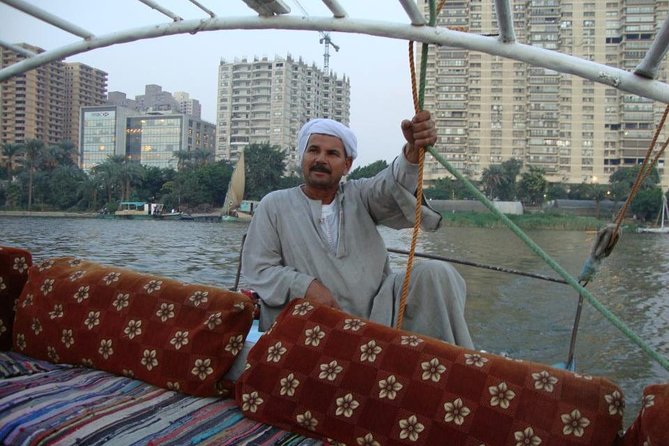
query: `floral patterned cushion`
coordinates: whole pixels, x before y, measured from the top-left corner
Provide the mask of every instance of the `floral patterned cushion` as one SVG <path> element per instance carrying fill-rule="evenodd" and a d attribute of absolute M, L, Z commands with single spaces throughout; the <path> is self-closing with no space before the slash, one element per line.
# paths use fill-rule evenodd
<path fill-rule="evenodd" d="M 28 276 L 28 270 L 32 263 L 32 257 L 30 252 L 20 248 L 0 246 L 0 351 L 7 351 L 11 348 L 13 324 L 16 302 L 23 288 Z"/>
<path fill-rule="evenodd" d="M 669 384 L 656 384 L 645 387 L 642 400 L 642 406 L 636 419 L 625 433 L 622 444 L 622 446 L 669 446 Z"/>
<path fill-rule="evenodd" d="M 469 350 L 428 338 L 361 320 L 331 308 L 320 306 L 298 299 L 290 303 L 279 316 L 274 326 L 258 341 L 249 354 L 247 368 L 236 384 L 236 399 L 247 417 L 306 435 L 352 445 L 525 445 L 613 445 L 622 427 L 622 394 L 619 388 L 606 379 L 580 375 L 534 363 L 514 360 Z"/>
<path fill-rule="evenodd" d="M 14 350 L 35 358 L 90 367 L 136 378 L 149 383 L 197 396 L 213 396 L 227 393 L 224 383 L 220 382 L 241 350 L 252 321 L 253 304 L 246 296 L 213 287 L 186 284 L 170 279 L 103 265 L 70 257 L 47 260 L 30 267 L 28 281 L 19 299 L 14 329 L 13 346 Z"/>

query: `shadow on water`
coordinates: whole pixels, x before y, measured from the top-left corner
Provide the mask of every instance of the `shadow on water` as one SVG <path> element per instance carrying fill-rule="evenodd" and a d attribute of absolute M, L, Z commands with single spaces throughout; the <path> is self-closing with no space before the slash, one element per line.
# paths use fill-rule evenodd
<path fill-rule="evenodd" d="M 0 243 L 28 248 L 37 260 L 57 256 L 76 256 L 105 263 L 163 275 L 187 282 L 208 284 L 228 288 L 234 285 L 241 239 L 248 226 L 236 223 L 206 223 L 178 221 L 79 219 L 0 218 Z M 457 265 L 468 286 L 467 316 L 476 347 L 492 352 L 509 352 L 513 357 L 550 364 L 566 360 L 570 334 L 577 302 L 577 294 L 571 287 L 524 277 Z M 600 301 L 661 354 L 669 357 L 669 236 L 625 234 L 610 257 L 606 259 L 588 288 Z M 599 313 L 586 303 L 581 321 L 576 354 L 577 370 L 582 373 L 605 376 L 620 385 L 626 394 L 627 406 L 625 418 L 626 426 L 636 416 L 643 387 L 650 384 L 669 381 L 669 373 L 650 359 Z M 557 277 L 556 273 L 507 229 L 444 228 L 434 233 L 421 233 L 417 246 L 417 251 Z M 529 236 L 570 273 L 577 276 L 591 249 L 596 234 L 576 231 L 530 231 Z M 409 250 L 411 230 L 396 231 L 381 229 L 388 247 Z M 406 257 L 393 255 L 391 261 L 394 269 L 400 270 L 405 267 Z"/>

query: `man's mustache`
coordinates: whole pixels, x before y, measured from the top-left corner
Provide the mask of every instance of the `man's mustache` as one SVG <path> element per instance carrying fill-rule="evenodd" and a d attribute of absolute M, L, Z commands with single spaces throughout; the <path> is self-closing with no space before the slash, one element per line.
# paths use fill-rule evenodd
<path fill-rule="evenodd" d="M 326 166 L 322 164 L 315 164 L 314 166 L 310 168 L 310 171 L 314 172 L 331 173 L 331 170 Z"/>

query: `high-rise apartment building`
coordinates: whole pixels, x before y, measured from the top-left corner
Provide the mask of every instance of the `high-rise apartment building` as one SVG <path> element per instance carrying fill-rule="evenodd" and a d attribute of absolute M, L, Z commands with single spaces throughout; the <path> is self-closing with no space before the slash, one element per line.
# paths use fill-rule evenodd
<path fill-rule="evenodd" d="M 176 92 L 172 95 L 179 105 L 179 111 L 199 119 L 201 118 L 201 106 L 200 102 L 196 99 L 190 98 L 189 93 L 185 92 Z"/>
<path fill-rule="evenodd" d="M 54 62 L 13 77 L 4 82 L 0 83 L 0 114 L 1 120 L 0 143 L 23 143 L 32 139 L 38 139 L 47 144 L 56 144 L 62 142 L 64 137 L 65 93 L 65 65 L 61 62 Z M 26 58 L 6 48 L 0 48 L 0 55 L 3 68 Z M 35 53 L 43 52 L 42 49 L 25 44 L 19 46 Z"/>
<path fill-rule="evenodd" d="M 347 77 L 324 72 L 313 64 L 309 65 L 300 60 L 295 60 L 290 55 L 285 58 L 277 56 L 273 61 L 266 58 L 243 59 L 232 62 L 221 61 L 219 65 L 217 111 L 217 132 L 216 159 L 236 160 L 241 150 L 251 143 L 267 143 L 278 146 L 286 151 L 288 168 L 296 168 L 299 164 L 296 148 L 296 136 L 301 126 L 310 119 L 318 117 L 332 118 L 348 125 L 350 118 L 350 83 Z"/>
<path fill-rule="evenodd" d="M 446 47 L 431 47 L 429 56 L 425 108 L 433 111 L 441 136 L 436 149 L 456 167 L 476 180 L 485 168 L 512 158 L 520 159 L 527 166 L 537 166 L 545 169 L 548 181 L 570 183 L 606 183 L 610 174 L 622 166 L 633 166 L 643 160 L 665 105 L 591 81 L 520 62 L 478 52 Z M 669 11 L 669 0 L 512 0 L 511 5 L 517 42 L 558 51 L 631 71 L 640 62 Z M 495 0 L 447 1 L 438 18 L 438 25 L 478 34 L 497 34 Z M 429 157 L 424 171 L 426 182 L 447 175 L 446 170 Z M 669 186 L 669 173 L 663 158 L 658 164 L 664 188 Z M 660 68 L 660 79 L 666 81 L 669 67 L 665 58 Z"/>
<path fill-rule="evenodd" d="M 125 108 L 133 110 L 139 111 L 139 106 L 136 100 L 128 98 L 126 93 L 118 91 L 110 91 L 107 96 L 107 100 L 105 105 L 114 105 Z"/>
<path fill-rule="evenodd" d="M 159 112 L 179 112 L 179 104 L 172 94 L 168 91 L 164 91 L 160 85 L 152 84 L 145 85 L 145 94 L 136 96 L 135 99 L 140 110 L 152 112 L 154 111 Z"/>
<path fill-rule="evenodd" d="M 69 141 L 76 145 L 78 141 L 78 127 L 79 107 L 87 105 L 95 105 L 103 103 L 106 95 L 107 73 L 80 63 L 66 63 L 56 61 L 13 77 L 0 84 L 0 143 L 22 143 L 31 139 L 38 139 L 49 145 Z M 0 58 L 3 68 L 25 57 L 5 48 L 0 48 Z M 20 46 L 35 53 L 43 52 L 43 49 L 21 43 Z"/>
<path fill-rule="evenodd" d="M 103 71 L 81 63 L 65 63 L 65 106 L 66 114 L 63 116 L 64 120 L 64 139 L 70 141 L 77 146 L 79 139 L 79 126 L 80 108 L 86 106 L 95 106 L 104 104 L 106 101 L 107 79 L 107 73 Z"/>
<path fill-rule="evenodd" d="M 196 99 L 191 98 L 189 93 L 185 92 L 176 92 L 173 94 L 163 90 L 162 86 L 154 84 L 147 84 L 145 87 L 145 94 L 136 96 L 135 99 L 129 99 L 125 93 L 118 91 L 109 92 L 105 105 L 115 105 L 145 113 L 159 112 L 160 113 L 170 112 L 187 114 L 197 119 L 201 119 L 201 103 Z"/>

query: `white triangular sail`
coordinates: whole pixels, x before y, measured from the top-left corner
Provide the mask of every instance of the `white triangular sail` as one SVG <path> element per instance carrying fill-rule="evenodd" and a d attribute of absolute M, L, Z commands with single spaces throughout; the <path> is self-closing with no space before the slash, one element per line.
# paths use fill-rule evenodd
<path fill-rule="evenodd" d="M 245 182 L 245 167 L 244 152 L 242 151 L 233 171 L 226 195 L 222 211 L 222 215 L 229 215 L 240 206 L 244 196 Z"/>

